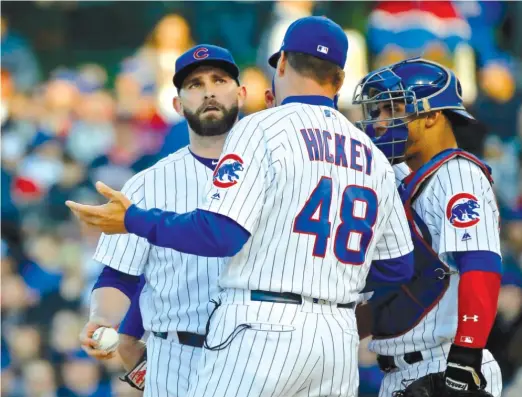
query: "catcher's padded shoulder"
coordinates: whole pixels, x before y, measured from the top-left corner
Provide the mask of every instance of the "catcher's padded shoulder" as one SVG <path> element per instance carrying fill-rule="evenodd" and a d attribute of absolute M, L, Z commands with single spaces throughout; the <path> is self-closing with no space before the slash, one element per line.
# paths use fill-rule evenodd
<path fill-rule="evenodd" d="M 138 390 L 143 391 L 145 386 L 145 379 L 147 367 L 147 354 L 146 349 L 144 353 L 138 362 L 133 369 L 129 371 L 121 377 L 119 379 L 122 381 L 127 383 Z"/>

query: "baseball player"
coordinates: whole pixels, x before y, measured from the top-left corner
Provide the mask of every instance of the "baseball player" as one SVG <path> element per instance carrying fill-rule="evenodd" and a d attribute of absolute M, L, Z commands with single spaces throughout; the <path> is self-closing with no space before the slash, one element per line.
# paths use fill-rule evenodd
<path fill-rule="evenodd" d="M 337 24 L 324 17 L 307 17 L 295 21 L 286 32 L 281 50 L 268 60 L 276 70 L 274 80 L 276 107 L 245 117 L 231 130 L 202 205 L 197 210 L 187 213 L 140 209 L 121 193 L 102 187 L 114 204 L 110 211 L 105 207 L 71 204 L 72 208 L 84 219 L 110 233 L 133 233 L 155 245 L 173 248 L 179 251 L 212 257 L 228 257 L 218 284 L 224 289 L 209 323 L 206 347 L 188 396 L 356 396 L 358 385 L 357 354 L 359 340 L 355 323 L 354 303 L 363 287 L 371 266 L 370 280 L 390 284 L 403 282 L 412 276 L 412 244 L 403 207 L 395 187 L 393 171 L 388 161 L 363 132 L 355 128 L 334 106 L 334 99 L 343 82 L 348 43 L 346 35 Z"/>
<path fill-rule="evenodd" d="M 119 332 L 131 335 L 123 340 L 131 344 L 142 336 L 140 309 L 143 316 L 143 328 L 150 333 L 147 342 L 147 355 L 136 364 L 136 352 L 122 356 L 129 372 L 124 379 L 141 390 L 145 389 L 145 396 L 185 396 L 196 368 L 204 341 L 205 329 L 212 306 L 209 300 L 217 294 L 217 282 L 223 259 L 200 257 L 150 245 L 147 240 L 131 234 L 119 235 L 104 234 L 100 239 L 94 258 L 105 265 L 92 293 L 90 320 L 82 332 L 81 339 L 84 349 L 95 357 L 104 357 L 90 336 L 100 326 L 116 327 L 122 320 L 136 291 L 140 275 L 144 276 L 146 282 L 138 305 L 134 304 Z M 238 110 L 242 105 L 247 91 L 238 82 L 239 70 L 230 53 L 222 48 L 210 45 L 199 45 L 189 50 L 178 58 L 173 82 L 179 92 L 173 103 L 176 110 L 187 119 L 190 129 L 190 145 L 174 153 L 130 179 L 122 190 L 142 209 L 159 208 L 183 212 L 190 211 L 202 204 L 203 191 L 215 168 L 227 133 L 238 119 Z"/>
<path fill-rule="evenodd" d="M 501 277 L 501 262 L 499 236 L 499 213 L 492 188 L 492 178 L 489 168 L 473 155 L 458 149 L 453 130 L 455 124 L 473 122 L 473 117 L 463 108 L 460 83 L 453 73 L 440 65 L 423 59 L 415 58 L 394 64 L 371 73 L 362 79 L 355 92 L 354 103 L 362 105 L 365 119 L 360 122 L 361 128 L 371 136 L 376 144 L 396 166 L 399 180 L 412 169 L 412 173 L 402 180 L 399 189 L 407 213 L 415 248 L 415 275 L 398 290 L 377 290 L 367 305 L 358 308 L 361 320 L 373 318 L 373 326 L 367 322 L 359 328 L 362 337 L 370 333 L 374 336 L 368 348 L 378 354 L 379 367 L 386 373 L 378 396 L 500 396 L 502 388 L 501 370 L 490 352 L 484 348 L 495 317 Z"/>

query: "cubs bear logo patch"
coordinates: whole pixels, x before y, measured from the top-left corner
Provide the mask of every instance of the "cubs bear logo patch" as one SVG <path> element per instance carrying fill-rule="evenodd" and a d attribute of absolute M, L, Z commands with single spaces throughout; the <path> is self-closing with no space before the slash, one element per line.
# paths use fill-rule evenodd
<path fill-rule="evenodd" d="M 239 155 L 235 154 L 227 154 L 221 159 L 215 169 L 213 176 L 213 185 L 219 188 L 228 188 L 237 184 L 240 178 L 240 175 L 244 169 L 244 161 Z"/>
<path fill-rule="evenodd" d="M 469 193 L 461 192 L 452 196 L 448 202 L 446 209 L 446 218 L 454 228 L 467 228 L 476 225 L 480 220 L 480 214 L 478 211 L 480 208 L 479 200 L 474 195 Z"/>

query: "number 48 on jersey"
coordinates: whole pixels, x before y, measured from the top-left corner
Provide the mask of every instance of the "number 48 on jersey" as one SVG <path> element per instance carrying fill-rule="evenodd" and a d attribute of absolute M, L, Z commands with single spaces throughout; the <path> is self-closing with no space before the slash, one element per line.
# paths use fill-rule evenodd
<path fill-rule="evenodd" d="M 374 191 L 366 187 L 355 185 L 347 185 L 342 195 L 339 209 L 334 209 L 333 216 L 339 216 L 341 222 L 333 234 L 333 251 L 337 259 L 344 264 L 355 265 L 360 265 L 365 262 L 366 252 L 373 236 L 373 230 L 377 217 L 378 200 Z M 315 235 L 315 241 L 312 256 L 324 258 L 328 247 L 328 241 L 332 234 L 330 218 L 333 189 L 332 179 L 323 176 L 294 220 L 293 232 L 302 234 Z"/>

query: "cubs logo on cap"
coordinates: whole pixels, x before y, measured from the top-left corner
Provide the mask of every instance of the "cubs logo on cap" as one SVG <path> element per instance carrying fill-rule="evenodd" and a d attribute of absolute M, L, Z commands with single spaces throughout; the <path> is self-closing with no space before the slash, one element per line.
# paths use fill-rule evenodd
<path fill-rule="evenodd" d="M 244 161 L 239 155 L 231 153 L 224 156 L 220 161 L 216 167 L 213 176 L 213 185 L 219 188 L 228 188 L 237 184 L 240 178 L 240 175 L 244 169 Z"/>
<path fill-rule="evenodd" d="M 218 46 L 207 44 L 203 44 L 194 47 L 182 54 L 176 61 L 175 67 L 176 71 L 172 81 L 178 90 L 181 89 L 183 82 L 197 67 L 204 65 L 210 65 L 221 69 L 227 72 L 239 85 L 239 69 L 231 53 L 226 49 Z"/>
<path fill-rule="evenodd" d="M 479 200 L 474 195 L 469 193 L 461 192 L 452 196 L 448 202 L 446 209 L 446 218 L 454 228 L 467 228 L 475 225 L 480 222 L 480 215 L 478 211 L 480 208 Z"/>
<path fill-rule="evenodd" d="M 208 52 L 209 52 L 208 48 L 204 47 L 201 47 L 194 51 L 193 55 L 194 59 L 200 60 L 208 58 L 209 56 Z"/>

